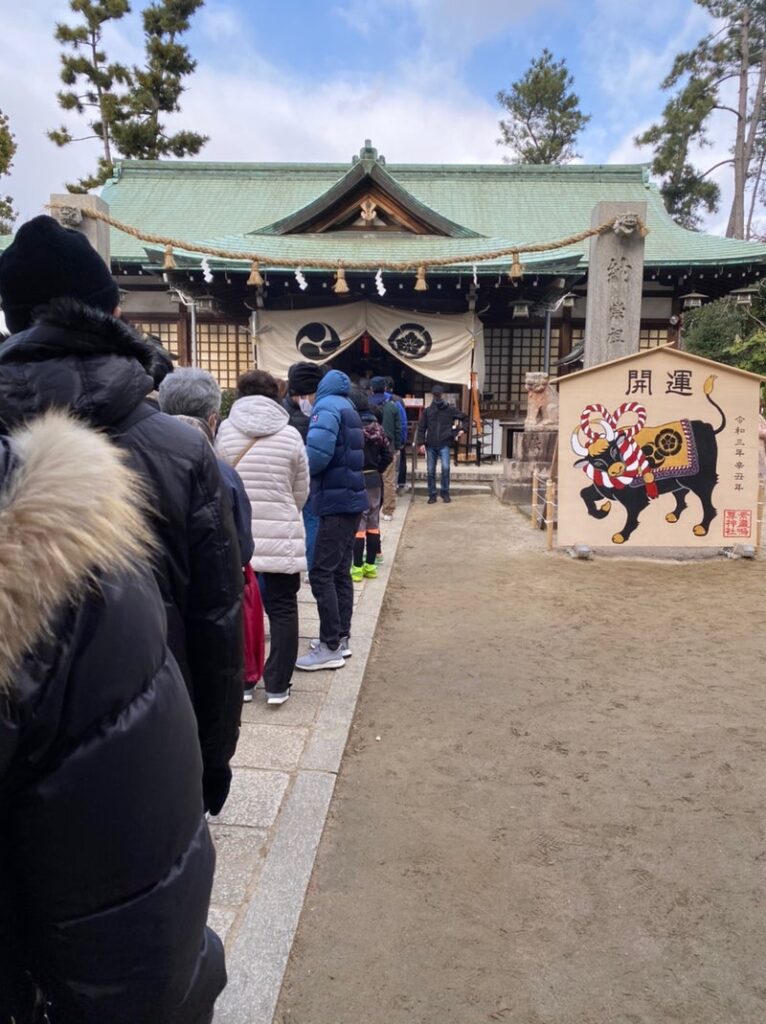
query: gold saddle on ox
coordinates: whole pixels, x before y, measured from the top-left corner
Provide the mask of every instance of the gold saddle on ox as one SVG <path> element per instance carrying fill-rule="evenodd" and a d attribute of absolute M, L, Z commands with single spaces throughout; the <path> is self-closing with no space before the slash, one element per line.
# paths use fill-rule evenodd
<path fill-rule="evenodd" d="M 685 419 L 656 426 L 642 428 L 633 439 L 647 459 L 656 480 L 695 475 L 699 470 L 699 463 L 697 447 L 690 420 Z"/>

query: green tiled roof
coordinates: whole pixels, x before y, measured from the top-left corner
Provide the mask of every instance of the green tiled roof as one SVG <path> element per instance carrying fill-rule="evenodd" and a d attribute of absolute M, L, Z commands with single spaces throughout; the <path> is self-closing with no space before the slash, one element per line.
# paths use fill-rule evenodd
<path fill-rule="evenodd" d="M 215 163 L 191 161 L 126 161 L 119 166 L 118 177 L 104 188 L 103 196 L 115 218 L 151 232 L 237 251 L 263 253 L 266 261 L 278 267 L 280 258 L 424 262 L 441 257 L 456 257 L 566 237 L 589 227 L 593 207 L 601 200 L 647 201 L 649 234 L 646 241 L 647 266 L 679 266 L 766 262 L 766 245 L 686 231 L 671 220 L 643 165 L 579 165 L 555 166 L 493 165 L 385 165 L 385 171 L 420 204 L 478 237 L 343 232 L 316 234 L 274 234 L 274 226 L 314 203 L 348 174 L 350 165 Z M 112 256 L 118 262 L 147 262 L 147 246 L 127 235 L 112 231 Z M 565 257 L 587 261 L 588 242 L 543 256 L 523 258 L 525 263 L 541 265 Z"/>

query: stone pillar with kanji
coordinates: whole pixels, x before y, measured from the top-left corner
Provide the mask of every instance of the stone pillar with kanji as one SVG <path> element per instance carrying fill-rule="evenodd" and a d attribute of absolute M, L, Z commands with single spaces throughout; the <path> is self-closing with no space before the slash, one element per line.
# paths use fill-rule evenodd
<path fill-rule="evenodd" d="M 593 211 L 591 226 L 595 227 L 617 218 L 614 228 L 591 239 L 588 275 L 584 358 L 585 368 L 637 353 L 639 349 L 644 260 L 644 238 L 641 226 L 645 223 L 647 207 L 646 202 L 599 202 Z"/>
<path fill-rule="evenodd" d="M 98 197 L 90 194 L 52 194 L 50 198 L 50 214 L 65 227 L 72 228 L 84 234 L 106 263 L 110 267 L 110 229 L 108 224 L 84 215 L 82 210 L 94 210 L 106 215 L 109 211 L 109 205 Z"/>

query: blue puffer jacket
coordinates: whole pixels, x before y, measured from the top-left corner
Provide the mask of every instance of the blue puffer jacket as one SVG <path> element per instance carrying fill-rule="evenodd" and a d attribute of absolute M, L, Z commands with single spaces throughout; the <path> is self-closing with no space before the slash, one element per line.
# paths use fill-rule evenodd
<path fill-rule="evenodd" d="M 351 387 L 348 375 L 336 370 L 328 372 L 319 384 L 308 431 L 307 452 L 311 476 L 311 508 L 315 515 L 325 515 L 361 513 L 369 506 L 363 474 L 364 460 L 364 437 L 360 417 L 347 397 Z"/>

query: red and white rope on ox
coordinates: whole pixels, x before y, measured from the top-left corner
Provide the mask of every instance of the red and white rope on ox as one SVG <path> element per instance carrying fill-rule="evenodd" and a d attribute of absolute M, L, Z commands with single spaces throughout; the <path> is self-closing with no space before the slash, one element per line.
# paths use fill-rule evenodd
<path fill-rule="evenodd" d="M 586 458 L 599 455 L 615 442 L 620 455 L 621 470 L 615 473 L 605 472 L 587 461 L 582 464 L 583 470 L 597 486 L 609 489 L 620 489 L 631 485 L 639 478 L 643 481 L 650 499 L 658 497 L 658 491 L 653 473 L 644 453 L 634 439 L 646 423 L 647 413 L 645 407 L 636 402 L 626 402 L 612 413 L 604 406 L 596 403 L 586 406 L 581 414 L 579 427 L 573 433 L 571 443 L 574 453 Z M 620 420 L 631 414 L 636 415 L 636 422 L 620 427 Z M 580 430 L 590 442 L 586 448 L 579 439 Z"/>

